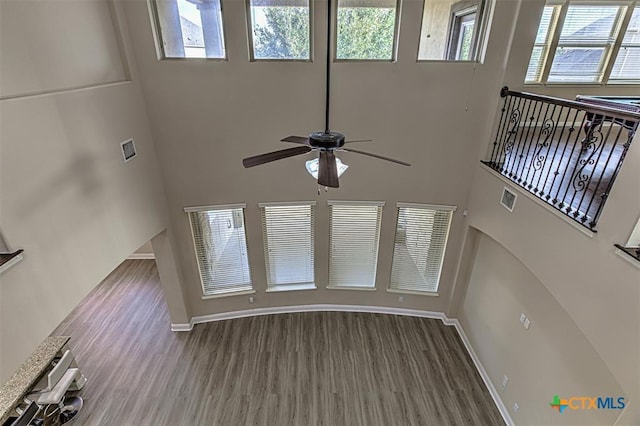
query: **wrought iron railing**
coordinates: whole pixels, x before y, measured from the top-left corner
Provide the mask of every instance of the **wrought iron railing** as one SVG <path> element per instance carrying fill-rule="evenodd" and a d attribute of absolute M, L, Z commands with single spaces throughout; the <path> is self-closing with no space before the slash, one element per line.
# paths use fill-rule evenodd
<path fill-rule="evenodd" d="M 594 232 L 603 208 L 640 122 L 640 114 L 586 103 L 527 93 L 513 92 L 506 87 L 501 90 L 501 95 L 504 99 L 499 123 L 489 160 L 483 163 L 537 197 Z"/>

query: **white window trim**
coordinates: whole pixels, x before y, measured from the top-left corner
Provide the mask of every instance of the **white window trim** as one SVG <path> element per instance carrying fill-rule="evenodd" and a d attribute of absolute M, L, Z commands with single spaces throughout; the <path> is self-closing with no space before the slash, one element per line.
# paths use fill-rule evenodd
<path fill-rule="evenodd" d="M 254 51 L 255 50 L 253 34 L 253 23 L 251 17 L 251 0 L 245 0 L 246 8 L 247 26 L 249 57 L 249 62 L 313 62 L 313 50 L 314 18 L 313 14 L 314 4 L 314 0 L 308 0 L 309 18 L 309 59 L 295 59 L 273 58 L 256 58 Z"/>
<path fill-rule="evenodd" d="M 480 0 L 476 13 L 476 28 L 474 29 L 475 43 L 475 48 L 473 52 L 473 58 L 469 60 L 428 59 L 420 59 L 420 39 L 418 41 L 418 50 L 416 54 L 416 63 L 436 63 L 440 62 L 447 63 L 483 63 L 486 54 L 488 37 L 489 38 L 495 4 L 495 0 Z M 422 37 L 422 29 L 424 18 L 424 10 L 421 10 L 422 14 L 420 28 L 420 38 Z"/>
<path fill-rule="evenodd" d="M 366 62 L 389 63 L 393 63 L 397 62 L 399 38 L 400 16 L 402 12 L 402 0 L 396 0 L 395 13 L 394 34 L 391 59 L 346 59 L 337 57 L 338 21 L 339 0 L 326 0 L 329 1 L 335 1 L 332 11 L 333 17 L 332 31 L 333 41 L 332 45 L 333 53 L 333 62 Z"/>
<path fill-rule="evenodd" d="M 172 57 L 166 56 L 164 45 L 164 39 L 162 35 L 162 30 L 160 22 L 159 10 L 155 0 L 147 0 L 147 7 L 151 21 L 152 33 L 156 50 L 156 56 L 158 61 L 197 61 L 228 62 L 227 36 L 226 31 L 224 5 L 224 1 L 220 0 L 220 15 L 222 26 L 222 45 L 225 55 L 224 57 Z"/>
<path fill-rule="evenodd" d="M 184 207 L 183 211 L 188 213 L 191 212 L 197 212 L 217 210 L 237 209 L 239 208 L 246 209 L 246 203 L 239 203 L 237 204 L 215 205 L 203 206 Z"/>
<path fill-rule="evenodd" d="M 376 238 L 376 253 L 373 266 L 374 274 L 374 280 L 373 285 L 362 286 L 358 285 L 332 285 L 328 283 L 325 288 L 331 290 L 345 290 L 368 291 L 376 291 L 377 270 L 379 255 L 379 247 L 382 222 L 382 210 L 386 203 L 383 201 L 358 201 L 336 200 L 328 200 L 327 203 L 330 206 L 361 207 L 377 207 L 379 208 L 378 212 L 377 227 L 378 232 Z M 331 225 L 332 217 L 330 215 L 329 224 L 330 222 L 329 253 L 329 279 L 331 279 L 332 241 L 331 237 L 332 229 Z"/>
<path fill-rule="evenodd" d="M 523 85 L 528 86 L 569 87 L 593 87 L 614 86 L 618 87 L 627 86 L 640 86 L 640 75 L 637 81 L 624 80 L 620 81 L 609 81 L 610 75 L 633 12 L 634 8 L 640 8 L 640 1 L 636 0 L 623 1 L 595 0 L 591 1 L 587 0 L 554 0 L 546 2 L 545 6 L 562 6 L 554 25 L 550 23 L 551 42 L 544 58 L 544 65 L 539 81 L 526 81 L 526 71 Z M 627 8 L 623 15 L 615 25 L 619 27 L 613 44 L 605 48 L 602 70 L 602 79 L 598 82 L 569 82 L 565 81 L 559 82 L 549 82 L 548 78 L 553 62 L 568 9 L 570 5 L 579 5 L 626 6 Z M 535 41 L 531 51 L 530 58 L 535 45 Z"/>
<path fill-rule="evenodd" d="M 255 293 L 255 289 L 253 286 L 253 280 L 251 270 L 251 265 L 247 262 L 249 277 L 249 282 L 247 285 L 251 287 L 250 289 L 243 289 L 239 290 L 233 289 L 217 291 L 214 293 L 206 294 L 205 283 L 202 274 L 197 247 L 196 237 L 192 221 L 189 213 L 194 213 L 208 211 L 238 209 L 242 209 L 243 226 L 245 227 L 245 247 L 248 253 L 248 242 L 246 234 L 246 225 L 244 225 L 245 217 L 245 204 L 235 204 L 208 206 L 186 207 L 183 209 L 187 213 L 189 225 L 191 232 L 194 254 L 196 258 L 196 262 L 198 271 L 198 276 L 200 280 L 202 294 L 201 299 L 205 300 L 208 299 L 221 298 L 231 296 L 235 296 Z"/>
<path fill-rule="evenodd" d="M 293 201 L 289 202 L 261 202 L 257 204 L 261 211 L 262 232 L 263 244 L 263 254 L 265 257 L 266 279 L 267 287 L 266 292 L 275 292 L 305 290 L 316 289 L 315 278 L 315 229 L 315 214 L 314 209 L 317 204 L 317 201 Z M 266 237 L 266 215 L 264 209 L 270 207 L 289 207 L 287 206 L 295 207 L 310 206 L 312 216 L 311 225 L 311 251 L 312 249 L 311 259 L 313 266 L 313 281 L 287 284 L 269 284 L 269 268 L 268 249 Z"/>
<path fill-rule="evenodd" d="M 427 209 L 445 211 L 450 211 L 451 215 L 445 238 L 444 239 L 442 258 L 442 263 L 440 267 L 440 275 L 438 278 L 438 285 L 436 291 L 424 290 L 418 290 L 400 289 L 391 287 L 392 283 L 393 265 L 394 258 L 392 261 L 392 266 L 390 274 L 389 283 L 386 290 L 389 294 L 390 293 L 424 295 L 439 296 L 440 281 L 442 270 L 444 263 L 454 217 L 453 218 L 453 213 L 457 210 L 457 206 L 449 205 L 444 205 L 424 204 L 414 203 L 398 202 L 396 205 L 398 216 L 396 220 L 396 228 L 394 232 L 397 234 L 398 221 L 400 208 L 410 208 Z M 394 252 L 396 241 L 394 235 Z"/>

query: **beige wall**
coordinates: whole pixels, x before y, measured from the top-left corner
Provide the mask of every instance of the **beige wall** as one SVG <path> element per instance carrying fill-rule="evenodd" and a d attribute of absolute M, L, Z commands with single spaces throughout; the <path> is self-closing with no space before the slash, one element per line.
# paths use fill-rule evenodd
<path fill-rule="evenodd" d="M 615 400 L 624 393 L 603 361 L 568 314 L 547 289 L 524 265 L 495 241 L 483 234 L 478 233 L 477 248 L 465 300 L 459 315 L 460 322 L 494 384 L 501 384 L 504 375 L 510 377 L 507 386 L 501 393 L 504 404 L 510 408 L 516 402 L 521 409 L 512 416 L 516 424 L 530 425 L 575 424 L 613 424 L 620 413 L 616 410 L 567 410 L 561 415 L 548 406 L 556 394 L 563 398 L 574 396 L 612 396 Z M 531 322 L 529 329 L 525 329 L 518 320 L 523 312 Z"/>
<path fill-rule="evenodd" d="M 498 204 L 505 183 L 482 166 L 477 165 L 470 194 L 468 224 L 490 236 L 526 266 L 565 310 L 607 366 L 631 403 L 622 415 L 619 424 L 640 424 L 640 285 L 640 269 L 616 254 L 613 244 L 627 241 L 640 215 L 640 138 L 636 135 L 598 224 L 598 232 L 590 238 L 538 203 L 520 193 L 514 212 L 510 213 Z M 507 66 L 504 81 L 514 90 L 524 90 L 572 99 L 578 94 L 603 94 L 620 95 L 639 94 L 638 88 L 622 87 L 558 87 L 526 86 L 522 84 L 535 34 L 538 20 L 544 3 L 536 0 L 522 2 L 516 23 L 518 30 L 514 35 L 511 48 L 505 58 Z M 479 134 L 485 153 L 493 137 L 489 127 Z M 458 290 L 463 291 L 464 285 L 459 285 Z"/>
<path fill-rule="evenodd" d="M 137 249 L 134 253 L 136 254 L 149 255 L 153 255 L 153 249 L 150 241 L 147 241 L 146 243 Z"/>
<path fill-rule="evenodd" d="M 324 66 L 322 40 L 326 39 L 324 25 L 314 25 L 316 63 L 250 63 L 247 44 L 245 9 L 242 1 L 226 1 L 223 5 L 229 61 L 157 61 L 146 2 L 134 1 L 124 4 L 150 116 L 167 193 L 177 261 L 181 268 L 187 302 L 194 316 L 260 307 L 322 303 L 335 303 L 390 306 L 439 311 L 447 311 L 463 235 L 462 211 L 465 207 L 478 150 L 477 127 L 492 119 L 501 82 L 502 60 L 510 28 L 504 26 L 493 31 L 486 64 L 452 63 L 416 64 L 423 3 L 417 0 L 403 1 L 398 63 L 338 63 L 333 65 L 332 128 L 344 132 L 351 139 L 372 138 L 376 141 L 359 148 L 413 162 L 411 169 L 348 153 L 340 156 L 350 167 L 341 180 L 341 188 L 317 195 L 317 185 L 304 169 L 305 156 L 250 169 L 242 168 L 241 158 L 288 146 L 277 141 L 287 135 L 304 135 L 323 127 Z M 185 206 L 225 204 L 247 202 L 246 217 L 249 257 L 257 301 L 250 306 L 247 295 L 202 301 L 201 288 Z M 439 297 L 409 296 L 400 304 L 396 295 L 385 292 L 390 275 L 396 214 L 395 203 L 401 201 L 457 205 L 443 270 Z M 258 201 L 317 200 L 316 221 L 316 290 L 267 294 Z M 328 276 L 328 199 L 384 201 L 376 292 L 325 290 Z M 496 11 L 496 22 L 513 22 L 516 7 L 511 1 L 501 1 Z M 313 2 L 316 22 L 324 22 L 326 2 Z"/>
<path fill-rule="evenodd" d="M 31 0 L 23 1 L 9 0 L 2 2 L 2 12 L 0 16 L 0 25 L 2 29 L 3 42 L 2 59 L 0 63 L 0 98 L 14 97 L 57 90 L 75 88 L 126 80 L 126 68 L 121 60 L 117 34 L 112 23 L 108 4 L 104 1 L 96 0 L 41 1 Z"/>
<path fill-rule="evenodd" d="M 72 85 L 85 85 L 86 67 L 101 67 L 92 75 L 101 77 L 96 84 L 111 82 L 112 69 L 124 69 L 119 57 L 110 50 L 95 49 L 89 54 L 73 45 L 56 44 L 56 52 L 61 55 L 49 56 L 50 40 L 39 39 L 47 33 L 31 34 L 25 38 L 23 32 L 14 29 L 36 27 L 51 28 L 69 21 L 81 21 L 89 14 L 100 22 L 101 26 L 66 26 L 64 35 L 87 43 L 104 42 L 111 46 L 116 43 L 109 9 L 104 3 L 94 2 L 83 4 L 76 15 L 71 3 L 55 2 L 66 14 L 54 13 L 46 2 L 20 2 L 30 13 L 14 13 L 14 5 L 3 1 L 0 11 L 3 15 L 0 29 L 2 70 L 14 75 L 41 73 L 39 89 L 55 93 L 0 101 L 0 227 L 10 248 L 24 248 L 24 260 L 0 276 L 0 382 L 4 381 L 30 353 L 95 285 L 133 251 L 166 227 L 166 206 L 148 120 L 139 86 L 136 81 L 70 91 L 59 91 L 53 74 L 63 68 L 66 82 Z M 138 157 L 124 164 L 119 143 L 129 138 L 135 138 Z M 33 57 L 47 62 L 5 60 L 5 53 L 19 45 Z M 3 87 L 11 93 L 15 86 Z M 16 25 L 3 25 L 13 20 Z"/>

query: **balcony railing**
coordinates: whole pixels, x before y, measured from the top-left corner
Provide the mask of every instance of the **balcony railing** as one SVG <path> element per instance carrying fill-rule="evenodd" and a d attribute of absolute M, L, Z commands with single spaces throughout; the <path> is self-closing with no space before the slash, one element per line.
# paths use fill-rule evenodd
<path fill-rule="evenodd" d="M 640 122 L 640 113 L 600 106 L 584 101 L 574 101 L 527 93 L 514 92 L 505 87 L 500 92 L 504 99 L 499 123 L 489 160 L 482 162 L 509 180 L 594 232 L 603 208 Z"/>

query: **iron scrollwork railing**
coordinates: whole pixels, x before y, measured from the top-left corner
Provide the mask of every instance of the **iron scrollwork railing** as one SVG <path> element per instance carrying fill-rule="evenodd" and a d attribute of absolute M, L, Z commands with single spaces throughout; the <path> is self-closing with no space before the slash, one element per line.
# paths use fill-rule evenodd
<path fill-rule="evenodd" d="M 483 163 L 537 197 L 594 232 L 602 210 L 640 122 L 640 114 L 596 105 L 581 101 L 574 101 L 527 93 L 514 92 L 505 87 L 500 92 L 504 99 L 499 123 L 489 160 Z"/>

